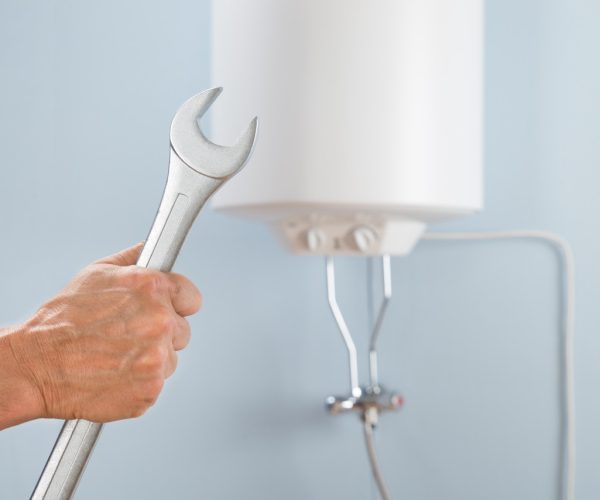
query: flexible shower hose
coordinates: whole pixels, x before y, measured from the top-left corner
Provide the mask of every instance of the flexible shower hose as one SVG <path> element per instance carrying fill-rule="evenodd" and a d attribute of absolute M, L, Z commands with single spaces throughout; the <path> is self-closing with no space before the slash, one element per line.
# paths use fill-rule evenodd
<path fill-rule="evenodd" d="M 374 426 L 365 413 L 365 415 L 362 420 L 363 424 L 363 430 L 367 452 L 374 480 L 382 500 L 390 500 L 390 496 L 384 481 L 378 461 L 374 443 Z"/>

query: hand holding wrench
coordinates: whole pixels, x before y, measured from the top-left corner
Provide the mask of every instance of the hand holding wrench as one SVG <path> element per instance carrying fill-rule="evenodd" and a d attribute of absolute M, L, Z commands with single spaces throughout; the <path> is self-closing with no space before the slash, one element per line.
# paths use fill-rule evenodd
<path fill-rule="evenodd" d="M 222 88 L 215 88 L 200 93 L 186 101 L 178 111 L 173 119 L 170 132 L 170 158 L 168 178 L 159 209 L 138 261 L 137 266 L 164 271 L 170 271 L 177 257 L 181 247 L 194 221 L 202 208 L 219 187 L 241 170 L 251 154 L 256 136 L 258 119 L 254 118 L 247 129 L 234 146 L 230 147 L 219 146 L 209 141 L 202 132 L 197 121 L 205 113 L 221 92 Z M 65 422 L 30 500 L 70 500 L 73 495 L 101 430 L 102 424 L 78 419 Z"/>

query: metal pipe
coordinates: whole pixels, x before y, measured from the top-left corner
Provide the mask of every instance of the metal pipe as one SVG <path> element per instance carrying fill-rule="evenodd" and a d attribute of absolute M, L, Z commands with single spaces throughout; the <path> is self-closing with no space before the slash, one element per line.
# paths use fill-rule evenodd
<path fill-rule="evenodd" d="M 357 350 L 348 327 L 338 304 L 336 296 L 335 277 L 335 270 L 333 257 L 329 256 L 326 260 L 327 290 L 329 306 L 337 325 L 348 352 L 351 392 L 354 397 L 359 397 L 362 392 L 359 385 L 358 368 Z"/>
<path fill-rule="evenodd" d="M 371 387 L 376 388 L 379 386 L 378 375 L 378 362 L 377 343 L 383 322 L 392 294 L 391 267 L 391 260 L 389 255 L 383 255 L 382 260 L 383 288 L 383 297 L 372 332 L 369 345 L 369 361 L 370 383 Z"/>

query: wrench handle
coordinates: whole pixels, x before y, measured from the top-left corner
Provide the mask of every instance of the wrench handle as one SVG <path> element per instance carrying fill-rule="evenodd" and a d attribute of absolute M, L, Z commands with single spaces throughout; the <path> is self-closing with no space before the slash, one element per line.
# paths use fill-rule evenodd
<path fill-rule="evenodd" d="M 195 219 L 208 200 L 226 179 L 213 178 L 200 174 L 188 167 L 171 148 L 169 173 L 166 185 L 158 212 L 137 263 L 138 266 L 167 272 L 171 270 L 187 235 Z M 48 460 L 29 500 L 70 500 L 73 496 L 102 428 L 102 424 L 79 419 L 65 421 Z"/>

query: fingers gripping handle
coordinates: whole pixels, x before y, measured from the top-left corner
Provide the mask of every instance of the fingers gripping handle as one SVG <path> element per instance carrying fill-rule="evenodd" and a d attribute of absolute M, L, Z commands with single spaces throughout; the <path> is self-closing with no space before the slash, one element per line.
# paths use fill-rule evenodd
<path fill-rule="evenodd" d="M 217 179 L 200 174 L 189 167 L 171 150 L 169 172 L 166 186 L 158 212 L 137 263 L 141 267 L 165 271 L 171 270 L 187 235 L 193 223 L 203 206 L 226 179 Z M 30 500 L 70 500 L 73 495 L 100 433 L 103 425 L 83 420 L 70 420 L 65 422 Z"/>

